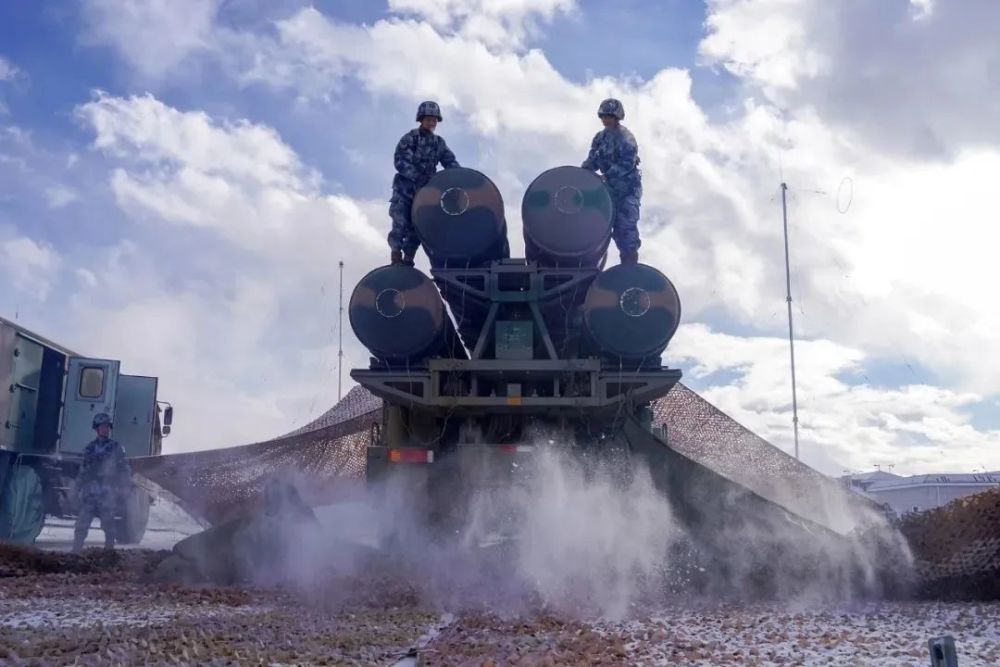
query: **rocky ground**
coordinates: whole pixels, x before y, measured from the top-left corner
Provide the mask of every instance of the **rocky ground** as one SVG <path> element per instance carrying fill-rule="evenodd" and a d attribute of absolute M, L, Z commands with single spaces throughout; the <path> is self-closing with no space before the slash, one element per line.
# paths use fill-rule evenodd
<path fill-rule="evenodd" d="M 962 666 L 1000 664 L 1000 604 L 897 603 L 843 608 L 781 608 L 774 606 L 664 606 L 636 611 L 634 619 L 616 622 L 576 619 L 539 610 L 502 618 L 479 610 L 449 615 L 421 600 L 421 596 L 405 581 L 370 569 L 346 578 L 330 578 L 299 589 L 190 587 L 152 583 L 146 578 L 166 552 L 138 550 L 106 554 L 96 549 L 77 555 L 2 547 L 0 551 L 0 665 L 120 664 L 277 665 L 671 665 L 927 665 L 927 638 L 948 633 L 956 638 Z M 417 658 L 404 659 L 408 649 L 419 647 Z"/>
<path fill-rule="evenodd" d="M 908 665 L 924 667 L 928 663 L 927 638 L 948 632 L 956 638 L 960 665 L 1000 665 L 1000 605 L 961 605 L 915 604 L 911 605 L 876 605 L 859 609 L 815 609 L 794 612 L 772 607 L 720 607 L 701 609 L 665 608 L 641 618 L 620 623 L 584 622 L 545 616 L 510 620 L 477 615 L 460 617 L 421 650 L 424 665 Z"/>
<path fill-rule="evenodd" d="M 106 554 L 96 548 L 81 555 L 47 553 L 0 546 L 0 665 L 126 664 L 264 664 L 273 665 L 394 664 L 437 620 L 436 612 L 422 608 L 406 588 L 395 588 L 392 582 L 377 582 L 365 588 L 335 581 L 325 582 L 323 591 L 189 587 L 151 583 L 147 576 L 167 552 L 131 551 Z"/>
<path fill-rule="evenodd" d="M 716 604 L 684 605 L 651 601 L 675 598 L 668 590 L 633 608 L 629 619 L 614 622 L 587 617 L 579 604 L 548 609 L 539 598 L 497 589 L 498 573 L 477 574 L 474 582 L 445 566 L 443 579 L 429 586 L 413 572 L 401 572 L 371 550 L 353 552 L 348 571 L 317 570 L 305 580 L 279 586 L 216 586 L 167 584 L 154 576 L 174 545 L 201 528 L 167 506 L 155 506 L 155 523 L 142 544 L 109 554 L 95 547 L 78 556 L 66 552 L 72 538 L 69 526 L 49 525 L 39 541 L 42 550 L 0 547 L 0 665 L 386 665 L 392 667 L 542 665 L 928 665 L 927 639 L 949 633 L 956 638 L 960 665 L 1000 665 L 1000 603 L 887 603 L 849 606 Z M 350 506 L 317 513 L 344 535 L 358 509 Z M 372 544 L 372 536 L 362 532 L 349 536 L 356 545 Z M 97 547 L 104 538 L 95 526 L 89 543 Z"/>

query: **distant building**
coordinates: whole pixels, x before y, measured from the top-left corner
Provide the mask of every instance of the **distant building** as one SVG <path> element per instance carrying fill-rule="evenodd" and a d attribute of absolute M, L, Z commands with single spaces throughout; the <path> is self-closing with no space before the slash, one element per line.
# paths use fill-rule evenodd
<path fill-rule="evenodd" d="M 905 479 L 904 477 L 888 472 L 879 470 L 871 472 L 848 475 L 841 477 L 842 482 L 848 485 L 854 489 L 867 492 L 867 489 L 873 485 L 885 482 L 893 482 Z"/>
<path fill-rule="evenodd" d="M 844 476 L 841 481 L 856 491 L 888 506 L 898 515 L 916 511 L 925 511 L 945 505 L 954 500 L 994 488 L 1000 487 L 1000 472 L 920 475 L 905 477 L 882 471 Z"/>

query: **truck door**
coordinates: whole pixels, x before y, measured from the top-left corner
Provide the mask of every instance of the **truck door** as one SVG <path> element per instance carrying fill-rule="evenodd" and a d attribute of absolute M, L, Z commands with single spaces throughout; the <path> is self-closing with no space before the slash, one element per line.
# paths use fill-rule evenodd
<path fill-rule="evenodd" d="M 10 383 L 6 389 L 10 394 L 10 408 L 2 426 L 8 432 L 2 440 L 6 446 L 15 451 L 29 453 L 34 451 L 36 423 L 43 355 L 43 346 L 17 335 L 16 344 L 13 350 L 13 362 Z"/>
<path fill-rule="evenodd" d="M 115 408 L 113 436 L 122 446 L 128 457 L 148 456 L 153 454 L 153 432 L 156 410 L 157 378 L 140 376 L 121 375 L 118 380 L 117 397 Z"/>
<path fill-rule="evenodd" d="M 92 359 L 71 357 L 68 364 L 59 452 L 66 454 L 81 454 L 86 445 L 97 436 L 92 428 L 93 417 L 100 412 L 105 412 L 114 419 L 114 412 L 120 362 L 115 360 Z"/>

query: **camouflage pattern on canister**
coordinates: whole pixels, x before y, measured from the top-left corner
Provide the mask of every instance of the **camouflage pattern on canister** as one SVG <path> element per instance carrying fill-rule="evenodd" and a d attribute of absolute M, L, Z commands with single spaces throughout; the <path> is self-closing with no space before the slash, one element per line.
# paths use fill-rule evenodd
<path fill-rule="evenodd" d="M 543 172 L 527 188 L 522 203 L 522 216 L 527 259 L 545 267 L 597 267 L 607 251 L 611 236 L 614 208 L 610 192 L 600 177 L 591 171 L 572 166 L 561 166 Z"/>
<path fill-rule="evenodd" d="M 503 201 L 498 189 L 490 179 L 476 170 L 460 167 L 439 171 L 415 195 L 412 211 L 412 220 L 424 249 L 433 268 L 450 267 L 454 268 L 483 266 L 494 260 L 509 257 L 509 251 Z"/>
<path fill-rule="evenodd" d="M 464 357 L 465 353 L 457 337 L 440 296 L 432 281 L 415 268 L 400 265 L 379 267 L 365 275 L 354 289 L 349 304 L 349 318 L 352 329 L 359 340 L 378 360 L 388 363 L 410 362 L 419 361 L 433 356 Z"/>
<path fill-rule="evenodd" d="M 662 353 L 677 330 L 681 315 L 681 305 L 675 287 L 659 270 L 644 264 L 617 265 L 601 273 L 590 286 L 583 307 L 583 317 L 587 333 L 595 352 L 606 358 L 636 360 L 655 360 Z"/>

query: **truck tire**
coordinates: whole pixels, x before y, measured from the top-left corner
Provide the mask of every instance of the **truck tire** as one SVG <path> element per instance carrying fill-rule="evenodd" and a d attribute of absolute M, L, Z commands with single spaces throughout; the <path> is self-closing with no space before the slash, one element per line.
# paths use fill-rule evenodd
<path fill-rule="evenodd" d="M 125 501 L 123 515 L 118 519 L 117 532 L 117 541 L 122 544 L 137 544 L 141 542 L 147 527 L 152 499 L 146 491 L 134 486 Z"/>
<path fill-rule="evenodd" d="M 0 492 L 0 541 L 28 545 L 34 544 L 43 527 L 45 518 L 45 509 L 44 486 L 41 478 L 33 466 L 17 462 L 10 462 Z"/>

